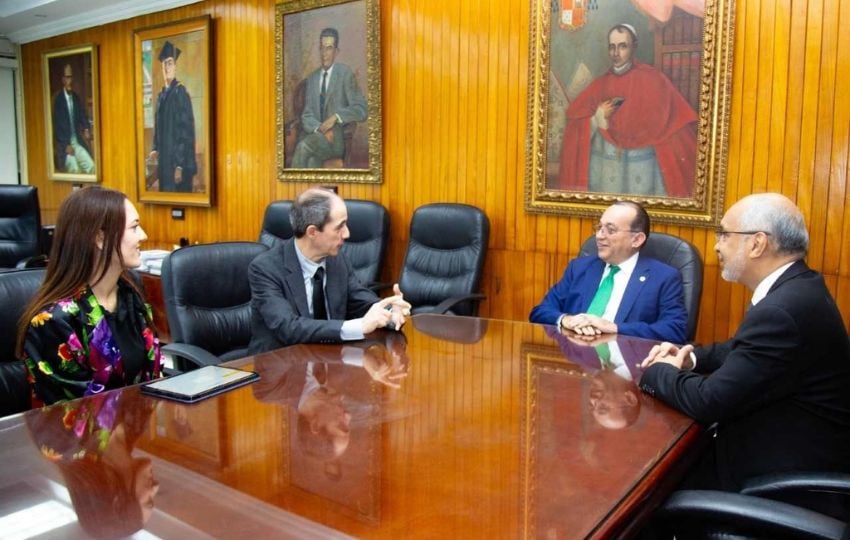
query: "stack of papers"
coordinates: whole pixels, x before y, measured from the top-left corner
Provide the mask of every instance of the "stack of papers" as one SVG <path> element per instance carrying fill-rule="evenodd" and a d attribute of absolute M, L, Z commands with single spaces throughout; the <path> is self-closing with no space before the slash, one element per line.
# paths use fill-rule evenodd
<path fill-rule="evenodd" d="M 138 270 L 150 273 L 156 275 L 160 275 L 162 263 L 164 259 L 170 252 L 166 250 L 147 250 L 141 252 L 141 259 L 142 263 L 138 269 Z"/>

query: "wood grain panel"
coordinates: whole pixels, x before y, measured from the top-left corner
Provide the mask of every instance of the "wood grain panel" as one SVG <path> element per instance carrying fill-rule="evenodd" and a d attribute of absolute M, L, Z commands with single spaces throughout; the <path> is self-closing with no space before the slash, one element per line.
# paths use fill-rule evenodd
<path fill-rule="evenodd" d="M 530 9 L 528 1 L 381 0 L 385 178 L 382 185 L 339 185 L 341 196 L 381 201 L 390 211 L 392 237 L 383 280 L 398 276 L 408 236 L 408 223 L 416 206 L 439 201 L 467 203 L 482 207 L 491 219 L 490 250 L 482 288 L 488 295 L 481 314 L 497 318 L 524 319 L 591 232 L 592 220 L 528 214 L 523 210 Z M 205 14 L 213 16 L 215 205 L 211 209 L 187 208 L 185 221 L 172 221 L 167 206 L 138 205 L 151 247 L 167 247 L 182 237 L 199 242 L 257 238 L 264 208 L 271 200 L 291 198 L 309 184 L 276 182 L 274 160 L 274 0 L 211 0 L 27 44 L 21 47 L 30 181 L 40 188 L 44 222 L 53 223 L 59 203 L 72 190 L 68 183 L 47 181 L 40 55 L 50 49 L 90 42 L 99 45 L 103 184 L 123 190 L 136 200 L 133 110 L 133 29 Z M 838 79 L 850 72 L 850 35 L 838 29 L 850 22 L 846 3 L 817 0 L 754 0 L 737 3 L 726 205 L 749 193 L 767 190 L 782 191 L 800 204 L 811 230 L 810 264 L 825 273 L 846 321 L 850 319 L 850 195 L 847 190 L 850 102 Z M 721 279 L 711 230 L 661 225 L 656 230 L 680 235 L 698 246 L 707 268 L 697 341 L 723 339 L 736 329 L 751 294 Z"/>

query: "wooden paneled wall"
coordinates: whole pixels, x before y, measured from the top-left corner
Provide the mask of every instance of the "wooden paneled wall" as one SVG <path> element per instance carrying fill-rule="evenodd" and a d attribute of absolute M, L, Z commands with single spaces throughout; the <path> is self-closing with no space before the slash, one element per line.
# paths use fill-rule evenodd
<path fill-rule="evenodd" d="M 409 218 L 418 205 L 438 201 L 461 202 L 481 206 L 491 219 L 491 237 L 483 287 L 488 297 L 481 314 L 497 318 L 522 319 L 554 281 L 591 231 L 590 220 L 527 214 L 523 208 L 523 194 L 530 14 L 529 1 L 383 0 L 381 5 L 385 179 L 383 185 L 340 185 L 341 196 L 378 200 L 391 211 L 392 239 L 384 278 L 397 276 L 405 248 Z M 99 46 L 104 184 L 135 196 L 132 29 L 204 14 L 213 16 L 216 205 L 209 209 L 188 208 L 185 221 L 172 221 L 166 206 L 139 205 L 151 247 L 164 247 L 183 237 L 200 242 L 256 238 L 266 203 L 293 196 L 307 185 L 275 180 L 274 123 L 274 0 L 212 0 L 23 45 L 22 56 L 30 182 L 40 188 L 45 222 L 51 222 L 70 184 L 47 181 L 40 58 L 43 51 L 91 41 Z M 798 202 L 807 217 L 812 237 L 809 264 L 824 273 L 846 320 L 850 320 L 850 219 L 847 188 L 850 99 L 837 83 L 850 71 L 850 34 L 838 30 L 850 22 L 848 3 L 819 0 L 747 0 L 737 4 L 726 205 L 751 192 L 779 190 Z M 721 281 L 711 230 L 659 225 L 657 230 L 679 235 L 693 242 L 704 255 L 706 270 L 698 341 L 726 338 L 739 323 L 750 294 L 742 287 Z"/>

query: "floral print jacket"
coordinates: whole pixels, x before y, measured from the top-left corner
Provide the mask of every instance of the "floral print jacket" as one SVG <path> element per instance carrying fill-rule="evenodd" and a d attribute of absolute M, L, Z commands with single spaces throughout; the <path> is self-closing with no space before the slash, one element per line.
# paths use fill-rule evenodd
<path fill-rule="evenodd" d="M 47 306 L 36 314 L 30 322 L 24 345 L 24 358 L 33 392 L 33 407 L 99 393 L 103 391 L 160 377 L 162 363 L 159 343 L 150 326 L 151 314 L 150 309 L 127 283 L 119 283 L 119 309 L 128 311 L 125 320 L 143 338 L 145 356 L 143 364 L 131 381 L 127 379 L 123 359 L 104 312 L 90 288 L 84 287 L 75 295 Z"/>

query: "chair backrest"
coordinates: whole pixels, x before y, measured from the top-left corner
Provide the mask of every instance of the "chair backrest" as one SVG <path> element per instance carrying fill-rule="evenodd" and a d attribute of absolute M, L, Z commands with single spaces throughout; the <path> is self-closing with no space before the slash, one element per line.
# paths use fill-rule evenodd
<path fill-rule="evenodd" d="M 0 185 L 0 268 L 13 268 L 23 259 L 40 254 L 39 240 L 41 229 L 41 222 L 37 188 L 33 186 L 11 185 Z"/>
<path fill-rule="evenodd" d="M 259 238 L 259 242 L 270 248 L 275 246 L 279 242 L 289 239 L 293 236 L 293 232 L 290 220 L 290 212 L 293 201 L 283 200 L 271 202 L 265 210 L 262 228 Z"/>
<path fill-rule="evenodd" d="M 401 271 L 399 283 L 407 301 L 413 305 L 415 312 L 422 312 L 446 299 L 477 292 L 481 277 L 489 239 L 489 219 L 479 208 L 462 204 L 436 203 L 422 206 L 415 210 L 411 220 L 409 240 Z M 464 302 L 451 309 L 456 315 L 476 315 L 477 303 Z"/>
<path fill-rule="evenodd" d="M 641 250 L 641 255 L 653 258 L 678 270 L 682 274 L 685 306 L 688 313 L 687 332 L 687 340 L 693 340 L 695 336 L 699 313 L 701 293 L 703 284 L 703 263 L 699 253 L 693 245 L 683 239 L 663 233 L 652 232 Z M 597 255 L 595 236 L 591 236 L 582 246 L 578 256 Z"/>
<path fill-rule="evenodd" d="M 365 286 L 378 280 L 385 256 L 389 229 L 389 215 L 385 207 L 376 202 L 364 200 L 346 200 L 350 237 L 344 243 L 342 249 L 351 262 L 356 274 Z"/>
<path fill-rule="evenodd" d="M 225 242 L 188 246 L 174 251 L 164 259 L 162 267 L 162 279 L 163 295 L 172 340 L 177 343 L 186 343 L 200 347 L 217 356 L 223 361 L 244 356 L 251 337 L 251 294 L 248 277 L 248 266 L 255 257 L 268 249 L 265 245 L 252 242 Z"/>
<path fill-rule="evenodd" d="M 18 323 L 26 307 L 44 280 L 45 268 L 0 272 L 0 416 L 22 412 L 30 408 L 30 391 L 23 362 L 15 357 L 15 351 Z"/>

